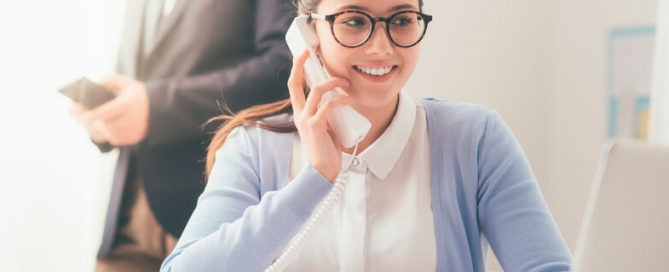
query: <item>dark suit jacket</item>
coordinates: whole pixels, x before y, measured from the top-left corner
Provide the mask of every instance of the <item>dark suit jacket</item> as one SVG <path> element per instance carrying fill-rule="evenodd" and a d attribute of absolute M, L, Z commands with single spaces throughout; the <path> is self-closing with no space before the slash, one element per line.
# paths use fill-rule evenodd
<path fill-rule="evenodd" d="M 118 61 L 118 72 L 138 79 L 146 83 L 149 97 L 149 125 L 147 138 L 137 146 L 121 147 L 116 169 L 103 240 L 98 256 L 105 256 L 110 248 L 116 229 L 121 196 L 130 169 L 135 169 L 143 182 L 150 207 L 160 225 L 173 236 L 179 237 L 195 207 L 197 198 L 204 188 L 204 166 L 205 150 L 212 135 L 202 130 L 201 126 L 207 119 L 222 114 L 223 98 L 234 112 L 254 105 L 288 98 L 286 80 L 290 71 L 290 55 L 284 40 L 285 32 L 296 13 L 289 0 L 178 0 L 168 20 L 162 22 L 161 29 L 147 54 L 142 54 L 142 23 L 146 0 L 129 1 L 125 28 Z M 135 165 L 129 168 L 130 161 Z"/>

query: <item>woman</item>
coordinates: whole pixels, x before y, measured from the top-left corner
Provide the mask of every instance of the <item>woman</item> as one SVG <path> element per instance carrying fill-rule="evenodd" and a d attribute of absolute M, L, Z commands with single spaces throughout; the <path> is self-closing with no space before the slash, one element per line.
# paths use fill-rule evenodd
<path fill-rule="evenodd" d="M 273 265 L 286 267 L 290 271 L 484 271 L 488 247 L 492 248 L 506 271 L 569 271 L 571 264 L 570 254 L 553 221 L 522 151 L 509 130 L 496 113 L 485 107 L 431 100 L 416 100 L 400 91 L 413 72 L 418 59 L 421 41 L 431 17 L 421 13 L 422 0 L 300 0 L 298 4 L 300 14 L 310 16 L 320 42 L 317 52 L 332 79 L 306 89 L 303 68 L 307 53 L 295 58 L 289 82 L 290 100 L 256 107 L 232 117 L 219 117 L 228 120 L 212 140 L 208 162 L 209 182 L 176 248 L 163 264 L 162 271 L 261 271 Z M 371 129 L 357 147 L 341 148 L 327 121 L 332 108 L 348 104 L 372 123 Z M 328 208 L 317 208 L 339 179 L 348 185 Z M 319 104 L 324 91 L 338 88 L 342 95 Z M 316 211 L 320 218 L 312 226 L 309 220 Z"/>

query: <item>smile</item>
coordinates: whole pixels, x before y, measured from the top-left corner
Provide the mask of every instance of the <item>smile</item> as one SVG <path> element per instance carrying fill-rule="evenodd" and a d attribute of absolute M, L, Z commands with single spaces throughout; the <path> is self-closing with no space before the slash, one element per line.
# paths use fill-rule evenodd
<path fill-rule="evenodd" d="M 382 76 L 387 74 L 391 72 L 396 66 L 392 66 L 376 68 L 372 68 L 354 65 L 353 67 L 357 70 L 366 74 L 376 76 Z"/>

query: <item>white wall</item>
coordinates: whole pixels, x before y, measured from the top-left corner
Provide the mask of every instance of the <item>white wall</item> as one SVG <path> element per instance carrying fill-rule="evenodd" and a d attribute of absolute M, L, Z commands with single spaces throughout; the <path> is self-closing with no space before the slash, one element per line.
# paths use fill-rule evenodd
<path fill-rule="evenodd" d="M 416 72 L 406 89 L 418 96 L 430 96 L 451 100 L 486 104 L 498 110 L 517 136 L 529 159 L 555 218 L 569 246 L 574 249 L 583 211 L 606 130 L 605 77 L 608 34 L 613 27 L 645 26 L 654 25 L 658 0 L 565 0 L 543 1 L 522 0 L 490 1 L 475 0 L 471 1 L 426 1 L 426 12 L 435 16 L 423 45 L 422 57 Z"/>
<path fill-rule="evenodd" d="M 550 96 L 550 117 L 547 121 L 550 129 L 550 144 L 547 150 L 549 166 L 544 190 L 555 217 L 570 247 L 574 249 L 586 201 L 595 172 L 596 165 L 606 134 L 606 83 L 607 47 L 609 31 L 613 28 L 635 26 L 654 26 L 657 9 L 657 0 L 557 0 L 551 2 L 549 47 L 550 57 L 550 77 L 547 85 Z"/>
<path fill-rule="evenodd" d="M 665 76 L 669 73 L 669 0 L 660 0 L 658 6 L 658 16 L 657 37 L 655 47 L 655 59 L 653 71 L 653 80 L 651 100 L 649 140 L 656 143 L 665 144 L 669 144 L 669 77 Z"/>
<path fill-rule="evenodd" d="M 69 0 L 57 1 L 41 0 L 37 1 L 5 1 L 0 4 L 0 31 L 3 41 L 0 48 L 0 75 L 2 90 L 0 98 L 0 207 L 2 218 L 0 229 L 0 271 L 92 271 L 97 244 L 100 240 L 109 184 L 104 184 L 103 176 L 109 176 L 108 158 L 101 159 L 98 151 L 90 143 L 85 131 L 68 112 L 71 103 L 57 92 L 57 88 L 83 74 L 94 76 L 112 71 L 115 53 L 120 35 L 120 24 L 124 1 L 112 0 Z"/>
<path fill-rule="evenodd" d="M 524 148 L 541 183 L 546 179 L 548 154 L 546 150 L 549 124 L 545 121 L 549 115 L 547 98 L 549 94 L 546 84 L 548 77 L 548 51 L 546 50 L 550 33 L 545 32 L 548 23 L 546 19 L 548 12 L 545 1 L 522 0 L 510 1 L 426 1 L 425 12 L 435 17 L 428 30 L 422 50 L 421 60 L 413 77 L 405 89 L 419 97 L 436 97 L 449 100 L 485 104 L 497 110 L 511 127 Z"/>

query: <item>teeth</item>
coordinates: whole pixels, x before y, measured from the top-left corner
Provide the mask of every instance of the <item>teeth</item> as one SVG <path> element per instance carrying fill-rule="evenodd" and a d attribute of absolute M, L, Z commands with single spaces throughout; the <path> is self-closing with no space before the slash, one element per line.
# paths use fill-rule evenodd
<path fill-rule="evenodd" d="M 362 72 L 372 75 L 376 76 L 380 76 L 384 75 L 388 73 L 392 70 L 393 67 L 392 66 L 384 68 L 369 68 L 365 67 L 355 66 L 356 69 Z"/>

